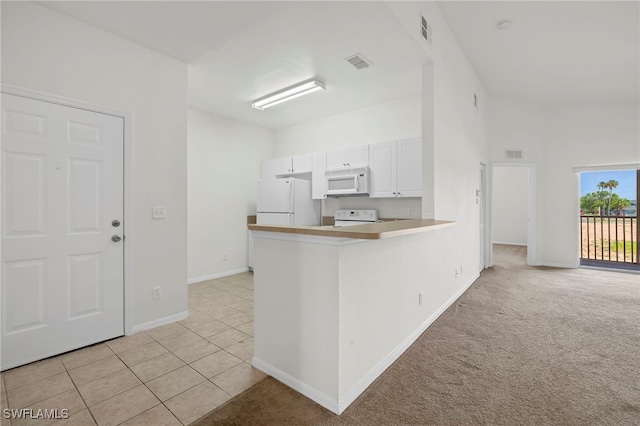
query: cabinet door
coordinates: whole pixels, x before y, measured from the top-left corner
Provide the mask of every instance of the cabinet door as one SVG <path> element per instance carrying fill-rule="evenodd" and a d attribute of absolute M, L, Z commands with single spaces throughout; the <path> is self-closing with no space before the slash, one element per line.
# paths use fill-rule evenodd
<path fill-rule="evenodd" d="M 325 152 L 315 153 L 312 156 L 313 165 L 312 170 L 312 199 L 326 199 L 326 182 L 325 173 L 327 166 L 327 156 Z"/>
<path fill-rule="evenodd" d="M 337 150 L 335 151 L 330 151 L 326 153 L 326 166 L 327 170 L 343 169 L 347 167 L 347 150 Z"/>
<path fill-rule="evenodd" d="M 313 163 L 312 154 L 307 154 L 303 155 L 297 155 L 292 158 L 292 172 L 296 174 L 303 173 L 311 173 L 313 168 Z"/>
<path fill-rule="evenodd" d="M 396 197 L 396 142 L 386 142 L 384 143 L 372 144 L 369 149 L 370 153 L 370 180 L 369 197 L 374 198 L 383 198 Z"/>
<path fill-rule="evenodd" d="M 422 142 L 421 138 L 404 139 L 397 142 L 397 195 L 404 197 L 422 197 Z"/>
<path fill-rule="evenodd" d="M 339 150 L 331 151 L 327 152 L 327 170 L 345 169 L 369 166 L 369 145 L 363 145 Z"/>
<path fill-rule="evenodd" d="M 280 158 L 273 160 L 275 163 L 275 173 L 277 176 L 286 175 L 290 175 L 292 172 L 292 157 L 283 157 L 285 158 Z"/>
<path fill-rule="evenodd" d="M 369 145 L 360 146 L 351 148 L 347 150 L 346 160 L 347 158 L 347 167 L 350 168 L 360 167 L 364 167 L 369 165 Z"/>

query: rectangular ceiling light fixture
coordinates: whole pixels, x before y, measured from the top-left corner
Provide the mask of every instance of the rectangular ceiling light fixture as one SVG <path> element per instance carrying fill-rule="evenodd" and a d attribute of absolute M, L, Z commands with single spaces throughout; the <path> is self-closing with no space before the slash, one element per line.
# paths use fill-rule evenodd
<path fill-rule="evenodd" d="M 273 106 L 319 90 L 325 90 L 325 84 L 319 80 L 311 79 L 286 88 L 254 101 L 251 107 L 262 110 Z"/>

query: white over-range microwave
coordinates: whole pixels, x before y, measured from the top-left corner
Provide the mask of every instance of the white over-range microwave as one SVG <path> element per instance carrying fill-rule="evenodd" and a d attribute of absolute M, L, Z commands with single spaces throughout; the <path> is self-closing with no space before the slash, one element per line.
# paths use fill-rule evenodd
<path fill-rule="evenodd" d="M 326 183 L 326 195 L 331 196 L 358 195 L 368 195 L 369 191 L 369 171 L 368 167 L 359 168 L 325 171 Z"/>

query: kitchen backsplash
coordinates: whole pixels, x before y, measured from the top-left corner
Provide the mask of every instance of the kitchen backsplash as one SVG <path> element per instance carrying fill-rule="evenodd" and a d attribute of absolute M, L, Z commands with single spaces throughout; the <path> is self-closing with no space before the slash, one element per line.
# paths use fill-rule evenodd
<path fill-rule="evenodd" d="M 421 218 L 421 214 L 422 198 L 380 198 L 358 197 L 342 197 L 338 198 L 329 198 L 323 201 L 322 216 L 333 216 L 336 209 L 376 209 L 380 218 L 410 218 L 414 219 Z"/>

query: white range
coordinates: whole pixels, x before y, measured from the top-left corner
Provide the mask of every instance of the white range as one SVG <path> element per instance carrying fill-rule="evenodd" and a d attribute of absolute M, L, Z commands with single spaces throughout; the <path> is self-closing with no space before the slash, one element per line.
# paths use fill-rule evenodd
<path fill-rule="evenodd" d="M 377 210 L 373 209 L 369 210 L 359 210 L 337 209 L 334 215 L 335 226 L 347 226 L 363 224 L 369 224 L 374 223 L 378 221 L 378 217 Z"/>

